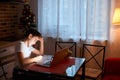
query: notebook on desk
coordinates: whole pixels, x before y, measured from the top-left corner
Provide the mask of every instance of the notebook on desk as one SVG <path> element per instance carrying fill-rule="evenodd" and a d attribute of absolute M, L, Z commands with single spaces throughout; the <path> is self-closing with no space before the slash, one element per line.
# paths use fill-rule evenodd
<path fill-rule="evenodd" d="M 43 56 L 42 60 L 36 62 L 36 64 L 42 66 L 47 67 L 51 67 L 53 65 L 57 64 L 63 60 L 68 56 L 68 50 L 70 49 L 66 48 L 64 48 L 56 52 L 55 53 L 54 55 L 50 57 L 51 56 Z"/>

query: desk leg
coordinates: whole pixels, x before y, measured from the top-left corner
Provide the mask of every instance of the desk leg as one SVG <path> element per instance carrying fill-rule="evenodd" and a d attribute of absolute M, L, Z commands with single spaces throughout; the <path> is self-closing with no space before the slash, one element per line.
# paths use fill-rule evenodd
<path fill-rule="evenodd" d="M 82 80 L 85 80 L 85 62 L 83 63 L 82 72 Z"/>

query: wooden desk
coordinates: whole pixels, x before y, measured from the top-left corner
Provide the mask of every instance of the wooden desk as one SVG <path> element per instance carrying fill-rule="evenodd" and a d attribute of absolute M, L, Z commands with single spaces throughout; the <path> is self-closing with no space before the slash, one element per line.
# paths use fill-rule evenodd
<path fill-rule="evenodd" d="M 78 71 L 82 66 L 83 68 L 83 73 L 82 80 L 84 80 L 85 71 L 85 67 L 84 62 L 85 62 L 85 58 L 80 58 L 70 57 L 66 59 L 60 62 L 60 63 L 50 67 L 49 68 L 36 65 L 37 64 L 34 64 L 27 66 L 23 69 L 17 68 L 14 69 L 13 74 L 13 79 L 16 80 L 76 80 L 74 79 Z"/>

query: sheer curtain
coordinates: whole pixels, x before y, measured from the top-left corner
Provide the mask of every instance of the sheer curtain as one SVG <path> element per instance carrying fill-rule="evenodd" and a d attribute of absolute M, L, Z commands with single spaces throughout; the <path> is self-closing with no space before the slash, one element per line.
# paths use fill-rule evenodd
<path fill-rule="evenodd" d="M 102 41 L 110 39 L 109 38 L 109 30 L 110 24 L 109 26 L 110 22 L 110 0 L 87 0 L 86 13 L 86 18 L 85 22 L 87 22 L 83 25 L 85 25 L 83 29 L 84 29 L 83 33 L 81 35 L 84 39 L 89 40 L 98 40 Z M 87 33 L 84 33 L 85 32 Z"/>
<path fill-rule="evenodd" d="M 84 41 L 90 42 L 101 41 L 105 41 L 109 39 L 109 22 L 110 22 L 109 18 L 110 10 L 110 6 L 111 0 L 38 0 L 38 29 L 42 34 L 45 38 L 50 37 L 54 38 L 58 40 L 66 41 L 70 40 L 78 42 L 80 42 L 80 43 Z"/>
<path fill-rule="evenodd" d="M 67 40 L 71 39 L 75 41 L 79 41 L 80 39 L 87 40 L 107 40 L 109 37 L 109 22 L 110 4 L 110 0 L 38 0 L 38 6 L 39 12 L 38 17 L 39 21 L 38 28 L 39 30 L 45 38 L 46 37 L 60 38 L 63 40 Z"/>

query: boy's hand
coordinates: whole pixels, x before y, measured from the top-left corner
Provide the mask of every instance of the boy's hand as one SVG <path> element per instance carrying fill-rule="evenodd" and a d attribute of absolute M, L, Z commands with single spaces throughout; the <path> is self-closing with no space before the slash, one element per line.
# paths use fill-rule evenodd
<path fill-rule="evenodd" d="M 39 40 L 41 42 L 45 41 L 44 40 L 44 39 L 40 37 Z"/>

